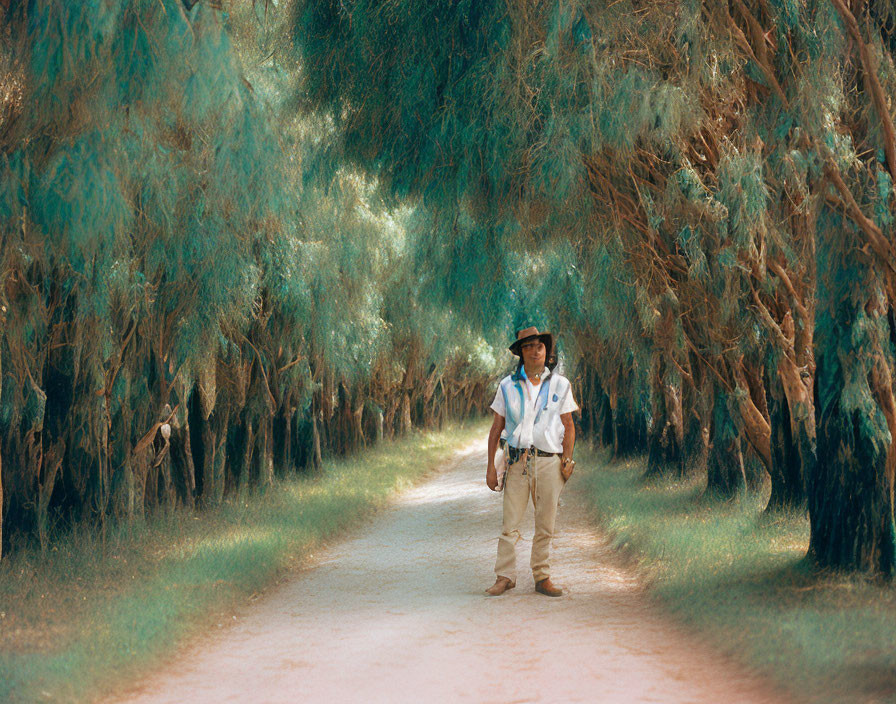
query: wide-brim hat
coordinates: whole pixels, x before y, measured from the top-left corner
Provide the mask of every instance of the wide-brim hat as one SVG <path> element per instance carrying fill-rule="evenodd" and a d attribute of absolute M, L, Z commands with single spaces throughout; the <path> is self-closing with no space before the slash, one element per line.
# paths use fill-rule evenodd
<path fill-rule="evenodd" d="M 534 339 L 540 339 L 545 344 L 546 350 L 546 359 L 550 358 L 553 350 L 554 342 L 553 335 L 549 332 L 539 332 L 537 328 L 533 326 L 517 331 L 516 336 L 516 340 L 509 346 L 509 350 L 515 355 L 521 357 L 521 345 L 525 342 Z"/>

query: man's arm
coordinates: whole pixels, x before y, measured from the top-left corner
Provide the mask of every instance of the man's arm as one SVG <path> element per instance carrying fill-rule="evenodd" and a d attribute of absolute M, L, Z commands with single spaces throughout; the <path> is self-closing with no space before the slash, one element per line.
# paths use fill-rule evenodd
<path fill-rule="evenodd" d="M 497 488 L 497 471 L 494 462 L 495 455 L 497 451 L 501 434 L 505 426 L 505 418 L 494 411 L 493 423 L 489 432 L 488 443 L 488 459 L 486 479 L 487 486 L 494 492 Z"/>
<path fill-rule="evenodd" d="M 575 440 L 575 428 L 572 417 L 572 412 L 561 414 L 560 418 L 564 428 L 564 435 L 562 444 L 561 463 L 561 470 L 564 476 L 564 479 L 568 479 L 571 472 L 566 473 L 566 461 L 572 459 Z"/>

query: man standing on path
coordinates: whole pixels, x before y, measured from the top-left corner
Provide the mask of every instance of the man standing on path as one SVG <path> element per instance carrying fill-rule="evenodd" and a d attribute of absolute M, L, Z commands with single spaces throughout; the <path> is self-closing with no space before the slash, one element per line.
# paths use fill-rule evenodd
<path fill-rule="evenodd" d="M 535 526 L 530 563 L 537 592 L 550 596 L 561 596 L 563 591 L 550 582 L 549 555 L 560 493 L 574 466 L 572 459 L 575 436 L 572 414 L 577 408 L 569 380 L 554 371 L 554 341 L 551 333 L 541 333 L 534 326 L 519 331 L 509 350 L 521 358 L 516 371 L 502 379 L 491 407 L 495 414 L 488 441 L 487 486 L 494 491 L 500 490 L 494 459 L 503 430 L 506 442 L 502 531 L 498 543 L 495 584 L 485 592 L 496 597 L 516 585 L 516 544 L 520 537 L 519 527 L 531 495 L 535 511 Z"/>

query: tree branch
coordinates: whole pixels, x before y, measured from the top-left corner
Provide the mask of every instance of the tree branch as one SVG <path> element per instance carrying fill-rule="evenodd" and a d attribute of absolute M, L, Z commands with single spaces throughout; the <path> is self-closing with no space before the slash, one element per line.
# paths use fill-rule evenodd
<path fill-rule="evenodd" d="M 787 338 L 767 308 L 762 302 L 756 290 L 751 283 L 751 292 L 753 300 L 759 312 L 761 318 L 766 327 L 771 333 L 776 340 L 780 349 L 789 356 L 792 356 L 793 348 L 793 342 Z"/>
<path fill-rule="evenodd" d="M 863 79 L 866 90 L 871 96 L 883 130 L 884 148 L 888 170 L 895 185 L 896 183 L 896 129 L 888 110 L 886 97 L 877 75 L 877 69 L 876 62 L 873 58 L 867 44 L 863 40 L 859 26 L 855 16 L 843 0 L 831 0 L 843 20 L 847 30 L 856 45 L 863 70 Z"/>
<path fill-rule="evenodd" d="M 864 234 L 869 245 L 887 269 L 891 272 L 896 273 L 896 256 L 890 243 L 875 223 L 862 212 L 853 195 L 843 180 L 839 169 L 832 160 L 828 158 L 823 171 L 840 193 L 843 202 L 838 204 L 843 206 L 852 219 Z"/>
<path fill-rule="evenodd" d="M 789 109 L 789 102 L 782 88 L 774 74 L 773 68 L 768 64 L 759 58 L 754 51 L 752 46 L 746 36 L 737 24 L 732 16 L 728 13 L 729 26 L 732 30 L 736 41 L 762 72 L 769 83 L 772 89 L 778 96 L 784 106 Z M 745 8 L 741 12 L 745 12 L 749 13 Z"/>
<path fill-rule="evenodd" d="M 797 293 L 787 272 L 781 265 L 774 261 L 768 261 L 767 266 L 782 282 L 790 295 L 794 305 L 804 324 L 810 324 L 810 316 L 807 308 L 803 305 L 801 297 Z"/>

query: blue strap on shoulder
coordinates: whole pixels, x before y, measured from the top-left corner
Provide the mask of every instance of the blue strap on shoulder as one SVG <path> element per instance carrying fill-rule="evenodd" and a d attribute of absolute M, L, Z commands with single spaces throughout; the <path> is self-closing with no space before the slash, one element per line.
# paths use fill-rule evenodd
<path fill-rule="evenodd" d="M 536 404 L 538 409 L 536 414 L 535 423 L 537 424 L 543 411 L 545 410 L 548 404 L 549 394 L 549 389 L 553 376 L 553 375 L 545 382 L 543 382 L 538 395 Z"/>

